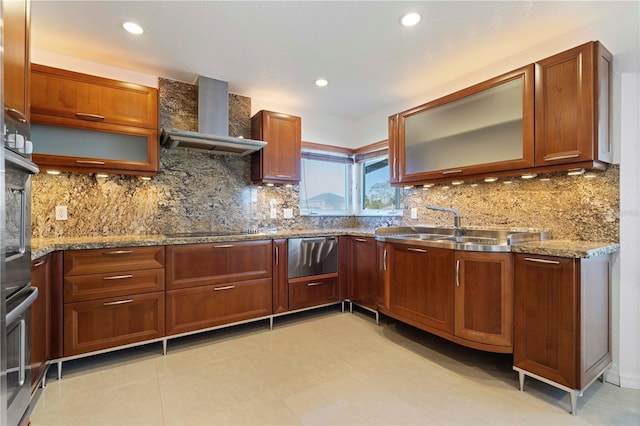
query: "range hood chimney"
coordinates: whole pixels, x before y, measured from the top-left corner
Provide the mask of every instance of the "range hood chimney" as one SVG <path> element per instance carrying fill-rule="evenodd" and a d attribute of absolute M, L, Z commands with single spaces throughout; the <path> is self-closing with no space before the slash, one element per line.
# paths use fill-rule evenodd
<path fill-rule="evenodd" d="M 229 137 L 228 132 L 229 125 L 228 114 L 229 105 L 228 96 L 228 82 L 201 76 L 198 76 L 198 132 L 170 129 L 162 129 L 161 136 L 161 146 L 170 149 L 180 147 L 191 150 L 216 154 L 228 154 L 244 156 L 263 148 L 267 142 L 237 137 Z"/>

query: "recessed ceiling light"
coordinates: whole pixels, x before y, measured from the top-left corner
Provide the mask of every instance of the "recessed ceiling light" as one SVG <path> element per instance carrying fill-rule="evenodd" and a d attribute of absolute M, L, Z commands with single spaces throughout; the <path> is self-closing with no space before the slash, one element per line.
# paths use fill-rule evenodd
<path fill-rule="evenodd" d="M 315 85 L 319 87 L 324 87 L 328 85 L 328 80 L 322 78 L 315 80 Z"/>
<path fill-rule="evenodd" d="M 122 27 L 128 32 L 132 34 L 139 35 L 143 34 L 144 32 L 143 28 L 138 24 L 137 23 L 128 21 L 129 22 L 124 22 L 122 23 Z"/>
<path fill-rule="evenodd" d="M 413 26 L 417 24 L 421 21 L 421 17 L 422 16 L 417 13 L 413 12 L 404 15 L 401 20 L 402 25 L 408 27 Z"/>

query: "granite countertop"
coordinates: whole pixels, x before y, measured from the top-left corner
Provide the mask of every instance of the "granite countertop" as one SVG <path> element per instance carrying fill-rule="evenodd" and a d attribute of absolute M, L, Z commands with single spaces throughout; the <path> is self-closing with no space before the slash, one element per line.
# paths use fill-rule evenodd
<path fill-rule="evenodd" d="M 322 229 L 288 230 L 252 234 L 204 236 L 170 236 L 159 234 L 146 235 L 142 234 L 132 235 L 99 236 L 47 238 L 32 238 L 32 259 L 36 259 L 42 256 L 55 251 L 123 247 L 169 245 L 239 241 L 250 241 L 270 239 L 297 238 L 303 237 L 348 235 L 366 237 L 375 237 L 375 229 L 357 228 L 343 228 L 341 229 Z M 591 242 L 553 239 L 512 245 L 510 252 L 573 258 L 587 258 L 617 252 L 620 248 L 619 244 L 604 242 Z"/>

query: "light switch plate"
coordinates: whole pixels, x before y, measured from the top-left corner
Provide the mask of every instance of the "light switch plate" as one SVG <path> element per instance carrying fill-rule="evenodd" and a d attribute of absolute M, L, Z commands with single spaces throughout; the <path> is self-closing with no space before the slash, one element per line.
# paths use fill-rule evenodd
<path fill-rule="evenodd" d="M 418 215 L 417 212 L 417 208 L 411 208 L 411 212 L 410 215 L 411 219 L 417 219 Z"/>
<path fill-rule="evenodd" d="M 285 208 L 283 211 L 284 217 L 285 219 L 289 219 L 293 218 L 293 209 L 289 208 Z"/>
<path fill-rule="evenodd" d="M 56 220 L 66 220 L 68 219 L 67 214 L 67 206 L 55 206 L 55 214 Z"/>

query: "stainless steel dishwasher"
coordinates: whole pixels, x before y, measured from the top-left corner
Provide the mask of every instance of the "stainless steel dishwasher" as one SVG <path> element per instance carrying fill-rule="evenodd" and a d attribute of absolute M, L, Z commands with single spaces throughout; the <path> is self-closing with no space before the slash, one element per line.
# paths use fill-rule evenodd
<path fill-rule="evenodd" d="M 294 278 L 318 275 L 337 272 L 338 246 L 338 241 L 337 237 L 315 237 L 311 238 L 294 238 L 288 240 L 288 279 Z"/>

